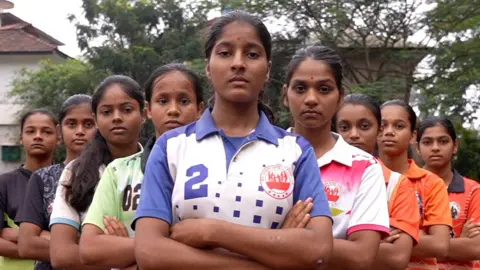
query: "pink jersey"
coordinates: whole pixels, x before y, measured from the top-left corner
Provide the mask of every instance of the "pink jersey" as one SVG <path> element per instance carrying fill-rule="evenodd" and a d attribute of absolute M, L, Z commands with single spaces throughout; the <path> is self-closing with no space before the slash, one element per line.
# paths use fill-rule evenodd
<path fill-rule="evenodd" d="M 322 178 L 332 214 L 334 222 L 333 227 L 333 237 L 340 239 L 347 239 L 348 235 L 354 232 L 364 230 L 372 230 L 388 234 L 390 230 L 389 227 L 389 216 L 387 202 L 387 195 L 384 176 L 381 165 L 375 160 L 373 156 L 345 142 L 340 135 L 334 134 L 337 139 L 335 146 L 318 160 Z"/>

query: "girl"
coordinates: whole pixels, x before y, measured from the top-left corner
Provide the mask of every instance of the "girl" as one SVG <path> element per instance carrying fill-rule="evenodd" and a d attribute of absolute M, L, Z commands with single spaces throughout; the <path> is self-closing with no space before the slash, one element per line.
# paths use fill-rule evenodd
<path fill-rule="evenodd" d="M 439 269 L 435 258 L 442 258 L 446 256 L 448 251 L 448 242 L 449 232 L 452 222 L 449 211 L 448 200 L 448 195 L 443 181 L 436 175 L 418 167 L 413 160 L 408 158 L 408 151 L 410 143 L 415 143 L 416 135 L 415 127 L 416 119 L 416 115 L 411 106 L 400 100 L 392 100 L 383 104 L 381 112 L 382 120 L 382 133 L 378 138 L 379 154 L 380 158 L 385 165 L 393 171 L 401 173 L 414 183 L 421 218 L 420 223 L 420 232 L 419 243 L 412 249 L 412 257 L 409 264 L 409 269 Z"/>
<path fill-rule="evenodd" d="M 391 236 L 382 241 L 374 265 L 373 269 L 405 269 L 409 261 L 413 245 L 418 241 L 419 225 L 420 217 L 417 208 L 414 186 L 407 178 L 382 166 L 387 187 L 387 199 L 389 207 Z M 380 127 L 381 123 L 381 111 L 380 107 L 372 97 L 361 94 L 352 94 L 345 97 L 343 105 L 336 114 L 336 129 L 346 142 L 363 150 L 373 155 L 376 145 L 377 137 L 381 131 Z"/>
<path fill-rule="evenodd" d="M 143 178 L 143 172 L 141 166 L 149 156 L 144 155 L 146 148 L 143 153 L 139 152 L 131 156 L 117 159 L 108 165 L 98 185 L 91 205 L 83 223 L 82 233 L 80 243 L 80 257 L 87 264 L 101 266 L 117 267 L 121 268 L 135 264 L 133 247 L 134 239 L 134 233 L 130 228 L 136 211 Z M 169 64 L 162 67 L 153 72 L 146 84 L 145 91 L 146 96 L 148 117 L 153 120 L 157 138 L 166 131 L 192 122 L 199 118 L 203 110 L 203 93 L 200 78 L 194 73 L 181 64 Z M 120 258 L 116 255 L 127 250 L 130 255 Z M 109 234 L 124 236 L 129 239 L 109 236 Z M 104 219 L 106 215 L 110 219 Z"/>
<path fill-rule="evenodd" d="M 59 135 L 56 128 L 57 121 L 50 111 L 42 109 L 38 109 L 29 112 L 21 118 L 20 132 L 20 142 L 25 150 L 26 156 L 25 163 L 18 169 L 0 176 L 0 216 L 5 219 L 0 224 L 1 235 L 0 242 L 0 255 L 5 257 L 0 262 L 0 269 L 12 270 L 21 269 L 33 269 L 33 261 L 27 260 L 20 260 L 19 248 L 17 244 L 18 232 L 18 226 L 12 221 L 15 219 L 20 206 L 24 199 L 28 181 L 33 172 L 41 168 L 51 165 L 53 160 L 55 148 L 59 142 Z"/>
<path fill-rule="evenodd" d="M 141 199 L 132 227 L 136 228 L 135 253 L 138 265 L 143 269 L 256 269 L 285 268 L 294 269 L 315 268 L 322 269 L 331 252 L 332 243 L 330 214 L 311 146 L 300 137 L 289 134 L 271 124 L 261 109 L 258 98 L 268 78 L 271 64 L 271 37 L 265 25 L 258 19 L 245 12 L 235 11 L 219 17 L 211 26 L 205 48 L 205 55 L 207 60 L 206 73 L 215 91 L 215 103 L 213 109 L 206 110 L 199 121 L 164 134 L 157 140 L 147 164 Z M 313 197 L 314 205 L 307 228 L 278 229 L 296 200 L 304 200 Z"/>
<path fill-rule="evenodd" d="M 59 123 L 62 137 L 65 144 L 67 153 L 65 162 L 41 169 L 33 173 L 28 183 L 25 199 L 15 221 L 20 224 L 19 241 L 19 249 L 21 257 L 37 260 L 35 264 L 35 269 L 40 270 L 53 269 L 50 263 L 49 248 L 49 238 L 45 239 L 45 235 L 49 235 L 49 222 L 53 201 L 60 176 L 66 164 L 73 160 L 83 149 L 86 144 L 92 139 L 96 130 L 91 109 L 91 97 L 87 95 L 80 94 L 69 97 L 64 103 L 59 114 Z"/>
<path fill-rule="evenodd" d="M 389 224 L 385 185 L 381 165 L 369 154 L 348 144 L 338 135 L 330 132 L 333 116 L 343 101 L 342 72 L 341 60 L 338 54 L 331 49 L 323 46 L 310 46 L 296 52 L 288 66 L 287 81 L 284 87 L 284 105 L 290 109 L 294 122 L 293 130 L 307 139 L 313 146 L 321 172 L 323 182 L 334 220 L 333 233 L 334 240 L 333 253 L 329 268 L 352 269 L 370 269 L 374 261 L 382 234 L 389 234 Z"/>
<path fill-rule="evenodd" d="M 476 260 L 480 260 L 480 238 L 478 228 L 478 223 L 480 220 L 480 185 L 476 182 L 460 175 L 457 171 L 452 168 L 452 158 L 457 153 L 458 147 L 458 141 L 453 123 L 448 119 L 441 117 L 430 117 L 421 122 L 418 131 L 418 143 L 417 148 L 425 163 L 425 168 L 441 177 L 448 187 L 451 214 L 453 221 L 453 227 L 448 254 L 444 261 L 439 262 L 439 269 L 480 269 L 480 264 Z"/>
<path fill-rule="evenodd" d="M 133 80 L 127 77 L 115 75 L 107 78 L 98 86 L 92 98 L 92 106 L 98 131 L 95 137 L 78 158 L 70 163 L 63 171 L 56 194 L 50 221 L 51 231 L 50 258 L 54 268 L 65 268 L 69 269 L 81 266 L 77 241 L 80 225 L 92 200 L 95 189 L 105 166 L 115 159 L 132 155 L 142 150 L 138 142 L 139 134 L 144 119 L 144 99 L 140 86 Z"/>

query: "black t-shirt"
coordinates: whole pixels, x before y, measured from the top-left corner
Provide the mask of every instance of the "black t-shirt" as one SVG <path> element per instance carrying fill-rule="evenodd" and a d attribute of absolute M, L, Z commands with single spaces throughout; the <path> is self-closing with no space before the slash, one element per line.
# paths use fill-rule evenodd
<path fill-rule="evenodd" d="M 154 146 L 156 141 L 156 137 L 154 136 L 155 137 L 151 137 L 147 142 L 144 147 L 144 150 L 141 159 L 141 169 L 144 174 L 145 172 L 146 164 L 148 160 L 148 158 Z"/>
<path fill-rule="evenodd" d="M 9 227 L 8 224 L 7 219 L 9 219 L 13 222 L 15 219 L 20 207 L 23 202 L 25 195 L 27 184 L 32 172 L 22 167 L 13 171 L 0 175 L 0 214 L 3 219 L 3 222 L 0 222 L 0 230 L 4 228 Z"/>
<path fill-rule="evenodd" d="M 52 211 L 52 207 L 60 177 L 65 165 L 62 163 L 40 169 L 34 172 L 31 176 L 26 188 L 25 198 L 16 216 L 15 221 L 18 224 L 25 222 L 31 223 L 37 225 L 43 230 L 49 230 L 49 223 L 50 215 Z M 35 270 L 49 270 L 53 269 L 50 263 L 37 261 L 35 263 Z"/>

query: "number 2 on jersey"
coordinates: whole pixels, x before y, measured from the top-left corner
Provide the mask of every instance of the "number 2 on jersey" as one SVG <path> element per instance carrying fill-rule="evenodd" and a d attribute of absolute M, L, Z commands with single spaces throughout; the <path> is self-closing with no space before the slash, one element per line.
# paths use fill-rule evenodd
<path fill-rule="evenodd" d="M 185 182 L 184 192 L 185 190 L 185 200 L 206 197 L 208 196 L 208 184 L 202 184 L 194 188 L 193 186 L 201 183 L 207 179 L 208 175 L 208 169 L 204 164 L 199 164 L 191 167 L 187 169 L 186 174 L 187 177 L 193 177 Z"/>

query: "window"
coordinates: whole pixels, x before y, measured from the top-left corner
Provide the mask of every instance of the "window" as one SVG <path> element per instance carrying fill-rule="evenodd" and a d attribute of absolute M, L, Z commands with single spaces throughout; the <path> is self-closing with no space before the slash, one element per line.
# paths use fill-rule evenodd
<path fill-rule="evenodd" d="M 13 146 L 4 146 L 6 145 L 2 146 L 2 161 L 8 161 L 13 162 L 22 160 L 21 159 L 21 146 L 17 145 Z"/>

